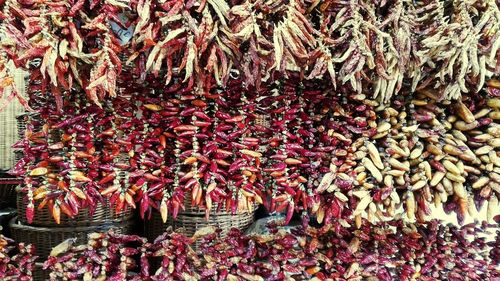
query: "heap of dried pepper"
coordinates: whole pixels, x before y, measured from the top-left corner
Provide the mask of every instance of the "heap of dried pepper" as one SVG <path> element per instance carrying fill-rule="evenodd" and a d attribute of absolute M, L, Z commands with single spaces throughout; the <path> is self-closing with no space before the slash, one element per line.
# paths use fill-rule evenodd
<path fill-rule="evenodd" d="M 271 226 L 271 234 L 264 235 L 256 234 L 245 235 L 234 228 L 225 239 L 217 239 L 218 231 L 212 228 L 200 229 L 192 238 L 168 230 L 151 244 L 136 236 L 118 235 L 113 233 L 91 234 L 87 245 L 74 245 L 68 240 L 55 248 L 45 267 L 51 270 L 51 280 L 71 279 L 142 280 L 307 280 L 492 280 L 500 277 L 495 267 L 499 261 L 495 249 L 496 241 L 487 242 L 483 235 L 491 234 L 491 225 L 467 225 L 461 228 L 443 225 L 438 220 L 421 225 L 410 224 L 398 221 L 373 225 L 365 223 L 359 230 L 344 221 L 342 225 L 338 221 L 320 229 L 299 227 L 288 231 Z M 160 267 L 153 272 L 150 267 L 155 256 L 160 258 Z M 195 241 L 201 240 L 200 253 L 194 252 L 191 247 Z"/>

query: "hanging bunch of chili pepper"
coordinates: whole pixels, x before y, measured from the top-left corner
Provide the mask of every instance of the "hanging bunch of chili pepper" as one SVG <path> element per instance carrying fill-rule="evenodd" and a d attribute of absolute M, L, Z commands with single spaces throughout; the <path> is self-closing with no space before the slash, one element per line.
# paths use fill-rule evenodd
<path fill-rule="evenodd" d="M 73 217 L 78 213 L 80 208 L 88 208 L 92 214 L 96 207 L 98 202 L 102 201 L 95 185 L 95 180 L 98 176 L 95 163 L 97 158 L 92 129 L 93 115 L 100 115 L 98 108 L 90 104 L 86 104 L 80 97 L 75 95 L 75 99 L 65 101 L 65 107 L 72 107 L 66 111 L 68 113 L 66 118 L 51 126 L 51 135 L 48 148 L 51 154 L 49 162 L 57 167 L 54 178 L 49 179 L 50 186 L 56 189 L 37 199 L 43 199 L 40 206 L 47 205 L 58 224 L 60 220 L 60 212 L 64 213 L 69 217 Z M 93 108 L 96 114 L 91 114 Z M 58 130 L 62 135 L 58 134 Z"/>
<path fill-rule="evenodd" d="M 54 176 L 52 172 L 53 167 L 50 167 L 47 160 L 49 155 L 47 147 L 48 139 L 48 124 L 45 124 L 40 128 L 39 120 L 33 118 L 29 118 L 26 127 L 24 146 L 23 151 L 25 155 L 10 171 L 11 174 L 19 176 L 24 176 L 23 180 L 24 184 L 19 192 L 22 194 L 26 194 L 26 198 L 22 201 L 26 204 L 26 218 L 29 223 L 32 223 L 35 213 L 35 196 L 38 195 L 37 190 L 38 186 L 43 188 L 38 191 L 46 191 L 42 184 L 46 183 L 48 176 Z M 39 129 L 41 131 L 35 131 L 35 128 Z"/>
<path fill-rule="evenodd" d="M 271 147 L 276 147 L 275 154 L 268 155 L 268 159 L 272 160 L 280 169 L 272 172 L 271 175 L 274 179 L 276 185 L 273 189 L 271 196 L 271 210 L 279 212 L 286 211 L 285 223 L 289 222 L 295 209 L 295 202 L 294 197 L 296 194 L 296 188 L 299 183 L 298 174 L 294 175 L 295 166 L 302 163 L 301 160 L 294 158 L 295 151 L 290 147 L 294 145 L 289 140 L 292 136 L 289 131 L 289 123 L 295 119 L 293 112 L 290 107 L 291 101 L 286 97 L 288 88 L 286 84 L 282 85 L 279 83 L 273 93 L 273 104 L 276 108 L 270 111 L 278 117 L 270 123 L 276 132 L 281 132 L 281 136 L 276 136 L 270 139 L 269 143 Z"/>
<path fill-rule="evenodd" d="M 267 207 L 272 211 L 287 211 L 286 222 L 290 220 L 294 210 L 307 212 L 319 203 L 318 198 L 313 191 L 315 172 L 318 168 L 321 157 L 321 153 L 314 151 L 319 143 L 318 133 L 314 118 L 310 118 L 315 112 L 314 105 L 318 100 L 315 93 L 311 92 L 287 80 L 281 85 L 276 85 L 271 94 L 264 103 L 271 104 L 271 126 L 275 126 L 274 130 L 282 133 L 278 136 L 270 136 L 267 142 L 270 148 L 265 155 L 267 160 L 263 165 L 263 170 L 269 178 L 267 181 L 272 183 L 267 191 L 270 203 Z M 309 115 L 305 114 L 304 108 L 309 109 Z M 307 93 L 302 97 L 302 91 Z"/>
<path fill-rule="evenodd" d="M 231 66 L 232 49 L 236 47 L 230 39 L 231 35 L 224 32 L 227 28 L 227 14 L 230 6 L 224 1 L 172 1 L 165 3 L 153 1 L 140 1 L 137 5 L 136 10 L 138 15 L 131 47 L 134 51 L 129 61 L 139 58 L 141 54 L 148 53 L 146 62 L 143 69 L 157 76 L 162 72 L 165 76 L 165 84 L 170 84 L 174 77 L 182 78 L 182 82 L 187 82 L 187 88 L 192 89 L 195 85 L 199 91 L 207 92 L 212 88 L 214 81 L 220 85 L 227 81 Z"/>
<path fill-rule="evenodd" d="M 371 109 L 370 100 L 364 99 L 364 95 L 353 93 L 348 99 L 343 96 L 334 97 L 326 92 L 320 109 L 320 124 L 318 129 L 320 134 L 319 138 L 323 146 L 319 150 L 325 158 L 320 169 L 321 174 L 317 181 L 315 193 L 321 195 L 321 204 L 317 207 L 316 214 L 318 222 L 328 224 L 330 220 L 351 215 L 352 207 L 355 201 L 351 192 L 358 175 L 361 171 L 354 169 L 357 150 L 364 145 L 363 138 L 373 135 L 376 130 L 370 120 L 375 117 Z"/>
<path fill-rule="evenodd" d="M 86 1 L 79 1 L 73 6 L 63 1 L 55 3 L 30 3 L 13 1 L 9 0 L 2 3 L 3 13 L 6 20 L 2 20 L 2 52 L 7 57 L 14 62 L 17 67 L 25 67 L 29 61 L 36 59 L 42 59 L 41 70 L 43 87 L 52 93 L 58 109 L 62 109 L 63 95 L 71 95 L 71 89 L 77 86 L 85 90 L 89 98 L 98 105 L 107 96 L 112 97 L 116 95 L 115 89 L 116 79 L 121 73 L 121 63 L 116 53 L 121 53 L 120 43 L 111 27 L 111 21 L 122 24 L 117 15 L 129 7 L 123 3 L 115 1 L 114 3 L 95 1 L 88 6 L 84 5 Z M 97 16 L 93 15 L 92 10 L 98 10 Z"/>
<path fill-rule="evenodd" d="M 431 87 L 439 90 L 439 99 L 460 99 L 461 95 L 466 93 L 471 96 L 482 89 L 490 72 L 498 74 L 499 69 L 498 62 L 498 52 L 500 45 L 498 38 L 499 17 L 500 17 L 498 6 L 494 1 L 478 1 L 464 2 L 454 1 L 450 6 L 440 1 L 432 1 L 429 6 L 418 2 L 414 11 L 415 15 L 412 24 L 415 28 L 415 33 L 420 34 L 422 40 L 415 41 L 415 48 L 419 51 L 414 53 L 419 64 L 414 69 L 413 89 L 421 89 L 425 87 Z M 428 13 L 435 16 L 427 17 Z"/>
<path fill-rule="evenodd" d="M 206 143 L 203 152 L 208 158 L 213 157 L 209 165 L 205 163 L 200 167 L 200 171 L 204 173 L 205 184 L 207 184 L 205 201 L 207 206 L 206 211 L 206 217 L 207 219 L 212 207 L 216 206 L 216 210 L 220 210 L 223 206 L 225 201 L 228 196 L 228 191 L 224 186 L 225 178 L 217 177 L 215 173 L 220 169 L 227 170 L 231 163 L 226 160 L 233 154 L 223 148 L 225 148 L 223 141 L 225 141 L 220 135 L 219 104 L 218 100 L 213 100 L 208 107 L 208 114 L 203 113 L 200 117 L 205 121 L 212 123 L 212 130 L 209 134 L 209 138 Z"/>
<path fill-rule="evenodd" d="M 373 98 L 386 102 L 399 93 L 404 82 L 411 82 L 413 90 L 433 86 L 439 89 L 441 98 L 456 99 L 463 93 L 479 92 L 488 77 L 497 70 L 498 32 L 499 11 L 494 0 L 477 0 L 465 3 L 454 1 L 448 4 L 437 0 L 426 3 L 397 0 L 371 3 L 355 0 L 341 2 L 317 1 L 311 3 L 301 0 L 265 2 L 245 1 L 131 1 L 93 1 L 87 5 L 85 1 L 49 3 L 35 3 L 9 0 L 2 2 L 1 24 L 2 40 L 1 57 L 4 62 L 13 61 L 17 67 L 26 67 L 26 63 L 37 58 L 42 60 L 41 71 L 44 87 L 52 92 L 58 108 L 62 109 L 62 96 L 73 94 L 70 90 L 77 85 L 84 89 L 90 100 L 99 105 L 103 100 L 117 96 L 116 86 L 122 75 L 133 75 L 144 82 L 148 73 L 156 77 L 163 76 L 167 85 L 179 78 L 188 89 L 207 93 L 216 86 L 226 86 L 232 70 L 238 70 L 246 87 L 255 86 L 259 89 L 262 82 L 270 82 L 275 76 L 300 74 L 301 80 L 321 79 L 332 82 L 334 86 L 346 85 L 360 94 L 364 88 Z M 10 69 L 4 67 L 1 72 L 2 90 L 15 89 Z M 136 65 L 136 70 L 122 72 L 122 62 L 119 58 L 127 55 L 127 63 Z M 15 90 L 6 97 L 6 101 L 16 97 L 24 104 L 28 104 Z"/>
<path fill-rule="evenodd" d="M 341 107 L 330 105 L 347 123 L 331 134 L 348 145 L 343 148 L 339 147 L 332 152 L 332 168 L 323 175 L 316 190 L 326 202 L 318 211 L 317 217 L 321 222 L 324 216 L 320 214 L 334 206 L 329 200 L 339 200 L 348 204 L 357 223 L 361 224 L 361 217 L 365 217 L 372 221 L 383 219 L 390 219 L 398 215 L 397 209 L 402 205 L 407 218 L 421 222 L 428 220 L 433 205 L 448 212 L 454 211 L 460 223 L 468 216 L 474 217 L 483 205 L 487 205 L 488 220 L 492 221 L 498 204 L 497 183 L 494 179 L 497 174 L 498 145 L 495 138 L 497 122 L 495 120 L 497 98 L 493 98 L 485 92 L 472 98 L 464 98 L 455 104 L 439 102 L 439 98 L 429 91 L 422 91 L 414 95 L 400 96 L 389 106 L 380 106 L 376 101 L 362 98 L 359 106 L 355 95 L 353 100 Z M 488 169 L 492 171 L 487 175 L 483 174 Z M 349 123 L 357 123 L 356 127 L 352 127 Z M 335 122 L 339 121 L 337 116 Z"/>
<path fill-rule="evenodd" d="M 101 160 L 101 164 L 100 169 L 102 173 L 98 183 L 101 190 L 101 195 L 109 197 L 110 204 L 114 206 L 117 213 L 130 208 L 135 208 L 134 198 L 137 190 L 137 186 L 131 185 L 129 178 L 132 177 L 135 167 L 132 160 L 136 149 L 134 139 L 138 132 L 137 128 L 139 124 L 143 124 L 138 121 L 136 116 L 137 107 L 134 103 L 134 95 L 127 97 L 121 97 L 116 99 L 107 106 L 108 115 L 98 124 L 103 127 L 98 137 L 102 142 L 102 149 L 104 154 Z"/>
<path fill-rule="evenodd" d="M 252 155 L 254 151 L 259 153 L 262 140 L 253 136 L 252 128 L 256 120 L 255 114 L 251 114 L 256 110 L 255 96 L 251 96 L 246 91 L 242 91 L 239 99 L 241 102 L 238 106 L 238 111 L 239 115 L 244 116 L 243 125 L 238 125 L 238 127 L 243 126 L 244 129 L 241 135 L 238 144 L 245 146 L 235 155 L 240 155 L 241 159 L 244 159 L 244 166 L 240 169 L 241 175 L 241 183 L 237 182 L 240 187 L 240 194 L 238 200 L 238 210 L 251 211 L 254 209 L 253 203 L 261 204 L 263 203 L 264 191 L 258 188 L 263 187 L 262 182 L 263 178 L 261 170 L 262 160 L 258 155 Z"/>

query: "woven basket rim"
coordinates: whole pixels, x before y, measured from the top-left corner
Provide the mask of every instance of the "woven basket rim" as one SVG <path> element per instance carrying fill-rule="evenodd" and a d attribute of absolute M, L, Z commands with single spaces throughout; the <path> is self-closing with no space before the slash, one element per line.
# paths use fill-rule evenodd
<path fill-rule="evenodd" d="M 215 202 L 212 209 L 211 208 L 210 214 L 221 215 L 235 215 L 255 212 L 259 208 L 260 204 L 253 202 L 252 204 L 253 208 L 252 211 L 246 210 L 241 211 L 239 210 L 233 213 L 230 209 L 229 212 L 226 208 L 225 201 Z M 196 215 L 205 214 L 206 208 L 199 206 L 193 206 L 191 203 L 190 197 L 186 196 L 184 199 L 184 209 L 180 210 L 178 214 L 187 214 Z"/>
<path fill-rule="evenodd" d="M 9 221 L 9 227 L 12 228 L 21 229 L 26 231 L 41 232 L 50 232 L 54 231 L 61 232 L 74 232 L 87 231 L 93 229 L 97 230 L 107 226 L 118 226 L 116 227 L 125 226 L 133 225 L 132 221 L 127 221 L 119 223 L 112 223 L 100 225 L 83 226 L 65 227 L 66 226 L 58 227 L 57 226 L 51 227 L 43 227 L 24 225 L 19 222 L 17 216 L 16 216 Z"/>
<path fill-rule="evenodd" d="M 254 210 L 250 211 L 243 211 L 234 213 L 230 212 L 210 213 L 209 216 L 210 217 L 214 216 L 219 217 L 235 217 L 248 215 L 252 214 L 256 214 L 255 213 L 257 209 L 255 208 Z M 179 212 L 177 218 L 182 216 L 183 217 L 187 217 L 204 218 L 206 214 L 199 212 L 201 213 L 189 212 Z"/>
<path fill-rule="evenodd" d="M 10 177 L 12 178 L 0 178 L 0 184 L 22 184 L 23 182 L 22 178 L 14 177 Z"/>
<path fill-rule="evenodd" d="M 38 227 L 66 227 L 89 226 L 96 226 L 122 223 L 133 219 L 134 215 L 133 209 L 129 209 L 118 214 L 114 212 L 114 209 L 110 208 L 107 202 L 99 203 L 91 216 L 89 208 L 81 208 L 78 213 L 74 217 L 70 217 L 65 214 L 61 214 L 61 220 L 59 225 L 54 220 L 49 210 L 45 208 L 41 210 L 37 208 L 36 213 L 32 223 L 28 223 L 26 217 L 26 206 L 23 202 L 24 198 L 17 193 L 16 200 L 18 211 L 18 221 L 23 225 L 28 225 Z M 35 205 L 36 206 L 40 205 L 38 201 Z"/>

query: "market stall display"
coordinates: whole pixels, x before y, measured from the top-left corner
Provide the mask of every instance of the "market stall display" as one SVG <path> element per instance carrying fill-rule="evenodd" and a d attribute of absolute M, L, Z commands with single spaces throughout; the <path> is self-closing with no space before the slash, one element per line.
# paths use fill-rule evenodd
<path fill-rule="evenodd" d="M 480 236 L 495 225 L 467 225 L 460 229 L 433 220 L 432 208 L 456 215 L 459 225 L 485 207 L 488 224 L 498 221 L 500 185 L 500 66 L 499 62 L 500 10 L 495 0 L 450 1 L 438 0 L 425 1 L 231 0 L 105 0 L 0 1 L 0 110 L 15 99 L 28 111 L 17 116 L 18 124 L 8 131 L 22 138 L 11 146 L 19 152 L 16 164 L 9 164 L 11 175 L 22 179 L 17 195 L 18 217 L 10 225 L 16 242 L 34 243 L 42 260 L 55 250 L 45 265 L 53 270 L 52 278 L 140 280 L 253 280 L 324 279 L 411 280 L 415 279 L 484 280 L 497 277 L 491 265 L 498 262 L 494 249 L 488 257 L 486 243 Z M 240 235 L 254 220 L 257 210 L 280 218 L 268 236 Z M 131 235 L 136 214 L 144 224 L 144 238 Z M 14 80 L 15 69 L 25 69 L 29 74 L 24 87 Z M 158 271 L 149 272 L 148 258 L 162 259 Z M 303 226 L 288 235 L 282 230 L 292 222 Z M 447 252 L 460 244 L 478 251 Z"/>

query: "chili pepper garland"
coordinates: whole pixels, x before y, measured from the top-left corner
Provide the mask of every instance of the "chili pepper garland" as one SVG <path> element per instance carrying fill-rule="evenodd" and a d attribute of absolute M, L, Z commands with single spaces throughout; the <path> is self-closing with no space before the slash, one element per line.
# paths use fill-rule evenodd
<path fill-rule="evenodd" d="M 489 76 L 498 71 L 497 60 L 499 10 L 494 0 L 456 1 L 405 1 L 401 0 L 369 2 L 351 0 L 343 2 L 319 1 L 310 2 L 300 0 L 271 2 L 237 1 L 171 1 L 167 3 L 152 1 L 112 2 L 94 1 L 86 6 L 84 0 L 51 4 L 8 0 L 1 3 L 2 58 L 4 62 L 13 61 L 17 67 L 25 67 L 27 62 L 34 59 L 42 59 L 41 69 L 43 88 L 52 91 L 58 108 L 62 109 L 62 97 L 73 93 L 69 90 L 78 85 L 94 103 L 100 105 L 104 99 L 114 98 L 121 75 L 130 75 L 128 71 L 122 72 L 121 55 L 129 56 L 126 63 L 135 65 L 138 73 L 149 73 L 157 77 L 161 74 L 167 85 L 179 79 L 189 88 L 208 94 L 214 87 L 227 85 L 232 71 L 237 70 L 247 85 L 259 87 L 277 76 L 301 73 L 302 80 L 323 78 L 332 82 L 334 86 L 348 85 L 354 91 L 360 93 L 367 88 L 371 97 L 387 103 L 400 92 L 404 83 L 412 83 L 412 90 L 433 87 L 438 89 L 441 99 L 458 99 L 461 95 L 479 91 Z M 2 89 L 15 89 L 11 75 L 7 68 L 2 68 Z M 116 34 L 133 27 L 131 38 L 120 38 Z M 15 96 L 27 106 L 26 102 L 15 90 L 6 99 L 11 101 Z"/>
<path fill-rule="evenodd" d="M 394 217 L 399 206 L 403 205 L 408 218 L 425 221 L 432 204 L 457 213 L 460 219 L 472 214 L 487 200 L 490 220 L 498 203 L 496 184 L 498 162 L 496 122 L 498 107 L 493 87 L 473 98 L 466 98 L 458 104 L 444 104 L 429 91 L 421 91 L 415 95 L 399 96 L 390 106 L 383 106 L 361 94 L 333 96 L 329 89 L 307 84 L 301 90 L 305 98 L 296 97 L 297 88 L 287 81 L 284 95 L 276 88 L 274 96 L 258 99 L 235 84 L 230 90 L 221 90 L 213 100 L 179 94 L 174 98 L 168 93 L 161 93 L 167 98 L 164 103 L 157 97 L 160 93 L 151 93 L 137 98 L 143 117 L 132 116 L 138 106 L 120 98 L 107 105 L 108 114 L 81 98 L 63 104 L 73 107 L 62 120 L 51 118 L 37 133 L 31 130 L 23 144 L 27 155 L 13 170 L 16 174 L 32 173 L 24 190 L 35 192 L 29 202 L 42 199 L 41 207 L 57 205 L 55 215 L 75 216 L 81 208 L 94 209 L 103 196 L 109 196 L 112 205 L 119 211 L 139 204 L 142 216 L 154 209 L 161 209 L 163 214 L 177 214 L 187 196 L 210 214 L 211 206 L 225 206 L 229 212 L 251 209 L 246 202 L 262 202 L 271 212 L 277 208 L 273 203 L 288 197 L 278 211 L 288 210 L 289 217 L 296 211 L 305 210 L 322 222 L 329 223 L 331 219 L 366 216 L 370 221 Z M 255 117 L 242 109 L 254 104 L 266 113 L 285 117 L 270 122 L 280 128 L 284 142 L 279 142 L 265 127 L 250 124 Z M 191 184 L 196 183 L 195 173 L 202 192 L 193 197 Z M 264 153 L 258 152 L 259 144 L 271 148 Z M 314 143 L 309 150 L 302 145 L 306 141 Z M 268 108 L 270 100 L 275 102 L 274 108 Z M 287 167 L 289 177 L 281 176 Z M 276 182 L 265 188 L 263 182 Z M 337 91 L 350 91 L 346 86 Z M 278 188 L 278 182 L 286 185 Z"/>
<path fill-rule="evenodd" d="M 28 136 L 27 156 L 13 171 L 20 175 L 27 164 L 34 178 L 27 178 L 30 214 L 35 198 L 51 198 L 41 204 L 48 204 L 57 220 L 60 212 L 73 217 L 81 207 L 93 207 L 101 195 L 109 196 L 117 211 L 140 204 L 142 216 L 161 205 L 165 215 L 167 186 L 176 180 L 167 166 L 174 163 L 163 145 L 161 150 L 155 150 L 163 125 L 170 126 L 173 135 L 184 145 L 178 154 L 184 161 L 177 187 L 179 196 L 191 196 L 193 205 L 207 207 L 225 200 L 233 213 L 246 201 L 263 201 L 270 211 L 287 209 L 288 219 L 295 210 L 310 209 L 321 222 L 343 217 L 368 215 L 369 219 L 391 217 L 399 205 L 403 204 L 409 218 L 424 220 L 431 202 L 464 215 L 475 212 L 473 206 L 487 200 L 491 215 L 497 205 L 498 165 L 496 122 L 498 107 L 496 98 L 488 98 L 481 90 L 487 78 L 497 71 L 498 31 L 498 6 L 491 0 L 460 2 L 433 1 L 429 3 L 401 1 L 364 2 L 353 0 L 340 3 L 292 1 L 265 2 L 241 1 L 173 1 L 166 3 L 151 1 L 73 3 L 28 3 L 9 0 L 1 3 L 2 60 L 11 60 L 18 67 L 29 65 L 32 78 L 40 83 L 30 101 L 33 105 L 42 97 L 56 102 L 39 107 L 42 119 L 50 120 L 47 128 Z M 253 117 L 231 107 L 238 104 L 236 97 L 251 102 L 265 96 L 260 90 L 275 88 L 270 81 L 277 79 L 284 82 L 274 101 L 278 103 L 267 114 L 281 115 L 283 119 L 272 123 L 283 132 L 280 139 L 266 138 L 259 143 L 279 146 L 277 155 L 260 155 L 255 141 L 242 137 Z M 213 163 L 204 152 L 214 118 L 205 119 L 205 110 L 212 99 L 220 108 L 215 141 L 220 144 L 219 153 L 232 153 L 228 170 L 222 157 Z M 126 100 L 149 88 L 158 86 L 158 91 L 138 97 L 146 116 L 141 120 L 133 116 L 138 106 Z M 319 87 L 323 93 L 307 95 L 303 101 L 297 101 L 295 79 L 306 85 L 305 89 Z M 310 151 L 301 151 L 302 138 L 294 138 L 292 131 L 318 141 Z M 252 167 L 253 161 L 275 182 L 268 191 L 262 187 L 259 168 Z M 310 124 L 291 121 L 304 107 L 314 119 Z M 135 28 L 129 42 L 123 42 L 113 30 Z M 9 69 L 1 68 L 2 88 L 13 88 Z M 63 142 L 53 140 L 47 130 L 64 129 Z M 135 71 L 122 71 L 122 56 L 137 66 Z M 466 108 L 476 99 L 483 108 L 475 114 Z M 207 190 L 214 188 L 214 178 L 219 196 L 206 196 Z M 449 99 L 458 100 L 459 108 L 445 104 Z M 183 115 L 177 120 L 161 120 L 177 113 Z M 489 89 L 498 89 L 498 83 L 493 80 L 487 83 Z M 87 138 L 91 131 L 99 140 L 94 144 Z M 98 126 L 77 124 L 82 121 L 97 121 Z M 440 112 L 437 102 L 443 102 L 447 110 Z M 162 104 L 160 97 L 168 98 L 172 105 Z M 137 77 L 143 85 L 137 85 L 130 77 Z M 333 109 L 314 104 L 327 102 Z M 57 176 L 51 163 L 62 171 Z M 79 96 L 83 92 L 92 105 Z M 177 206 L 182 198 L 172 198 Z M 356 206 L 351 214 L 346 206 Z M 39 67 L 30 63 L 40 59 Z M 61 156 L 58 149 L 68 149 Z M 416 90 L 417 101 L 411 100 Z M 135 144 L 143 147 L 135 152 Z M 326 90 L 331 83 L 335 90 Z M 474 185 L 463 184 L 470 179 Z M 243 89 L 245 95 L 235 95 Z M 302 185 L 307 182 L 307 193 Z"/>
<path fill-rule="evenodd" d="M 482 174 L 481 169 L 475 167 L 490 158 L 477 155 L 476 150 L 480 153 L 489 153 L 489 147 L 486 143 L 492 136 L 483 132 L 494 132 L 489 126 L 496 126 L 494 121 L 485 118 L 482 122 L 470 120 L 467 124 L 462 118 L 475 119 L 473 112 L 479 112 L 478 119 L 485 116 L 490 110 L 473 106 L 470 111 L 461 104 L 438 106 L 436 101 L 424 94 L 417 94 L 409 104 L 410 109 L 401 110 L 407 103 L 399 102 L 390 107 L 378 107 L 382 114 L 372 126 L 377 129 L 376 133 L 360 138 L 353 142 L 351 160 L 346 172 L 330 171 L 324 175 L 318 188 L 318 193 L 334 193 L 345 188 L 353 190 L 348 195 L 357 197 L 358 204 L 354 210 L 355 216 L 366 211 L 371 217 L 393 217 L 398 206 L 402 201 L 408 218 L 424 221 L 430 213 L 429 204 L 439 206 L 444 203 L 446 212 L 453 210 L 457 212 L 460 222 L 467 214 L 474 215 L 483 202 L 491 200 L 489 219 L 494 215 L 493 209 L 498 199 L 487 189 L 475 193 L 473 186 L 480 190 L 486 182 L 491 182 L 485 177 L 478 181 Z M 485 103 L 488 98 L 483 99 L 476 97 L 476 102 L 469 101 L 473 105 Z M 476 143 L 470 133 L 480 135 L 481 142 Z M 496 160 L 497 152 L 494 148 L 490 155 Z M 451 112 L 462 112 L 460 117 Z M 342 167 L 342 162 L 338 162 L 336 166 Z M 465 178 L 470 178 L 470 182 L 466 184 Z M 468 125 L 477 129 L 466 129 Z M 324 200 L 331 195 L 323 195 Z"/>

